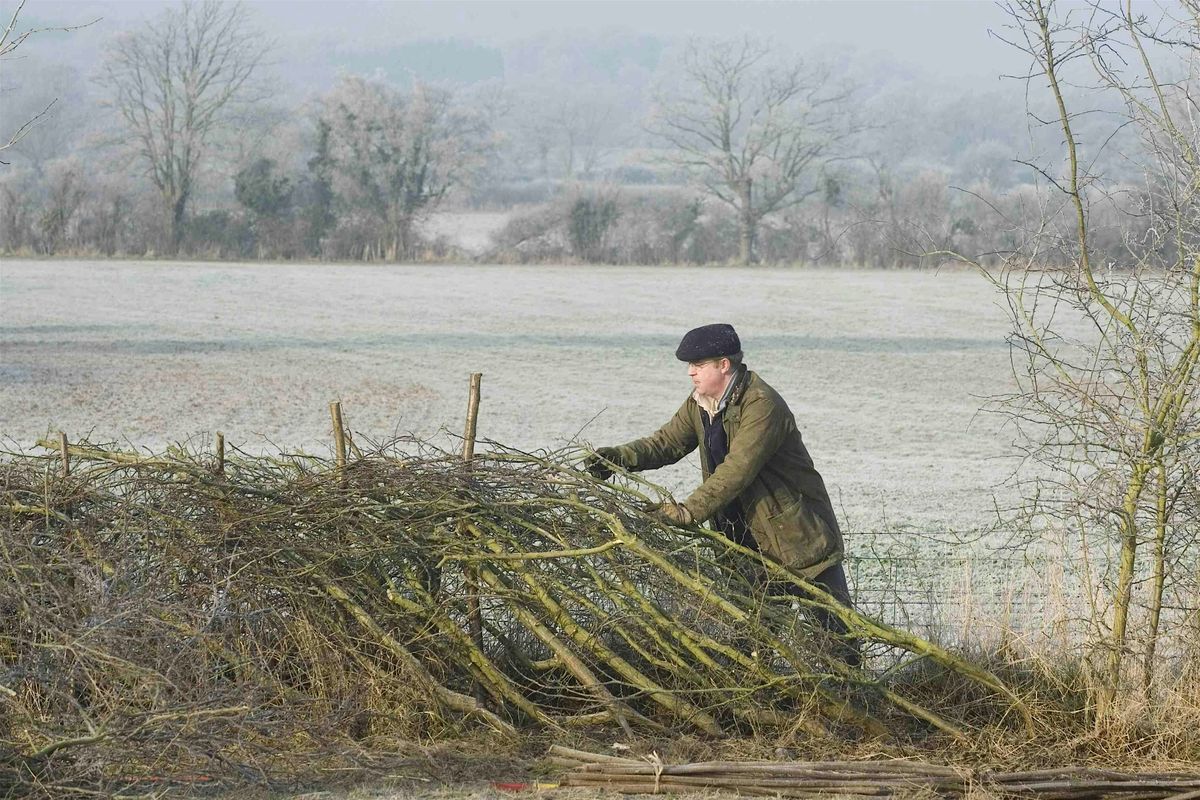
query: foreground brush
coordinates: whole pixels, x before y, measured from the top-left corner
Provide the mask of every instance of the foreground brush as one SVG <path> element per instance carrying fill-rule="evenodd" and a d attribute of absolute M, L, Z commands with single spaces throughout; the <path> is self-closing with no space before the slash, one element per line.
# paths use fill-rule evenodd
<path fill-rule="evenodd" d="M 575 469 L 580 453 L 525 454 L 495 447 L 470 463 L 410 440 L 340 463 L 305 455 L 211 457 L 178 449 L 152 456 L 82 445 L 70 446 L 68 476 L 55 458 L 11 453 L 0 466 L 0 786 L 111 786 L 174 773 L 249 777 L 294 774 L 314 765 L 313 754 L 343 752 L 349 742 L 440 740 L 481 725 L 509 737 L 519 731 L 614 726 L 626 735 L 689 731 L 715 737 L 745 731 L 802 730 L 812 736 L 944 735 L 966 740 L 979 720 L 1032 724 L 1022 702 L 995 676 L 933 644 L 833 604 L 820 590 L 707 529 L 666 527 L 640 510 L 657 490 L 629 475 L 611 486 Z M 866 653 L 867 671 L 848 668 L 804 607 L 834 607 Z M 956 685 L 953 704 L 920 690 L 919 675 Z M 799 600 L 782 588 L 791 582 L 809 591 Z"/>

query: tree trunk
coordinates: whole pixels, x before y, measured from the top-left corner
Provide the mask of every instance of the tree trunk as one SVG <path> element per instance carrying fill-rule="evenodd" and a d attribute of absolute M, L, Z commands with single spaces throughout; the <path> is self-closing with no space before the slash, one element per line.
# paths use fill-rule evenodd
<path fill-rule="evenodd" d="M 1120 688 L 1128 622 L 1135 574 L 1138 538 L 1137 512 L 1148 469 L 1144 464 L 1137 464 L 1127 486 L 1120 518 L 1120 536 L 1121 546 L 1118 577 L 1113 598 L 1113 621 L 1107 667 L 1106 685 L 1102 687 L 1099 708 L 1102 715 L 1107 714 Z"/>
<path fill-rule="evenodd" d="M 186 194 L 174 198 L 168 197 L 167 236 L 167 249 L 169 255 L 178 255 L 181 246 L 183 234 L 183 225 L 187 199 Z"/>
<path fill-rule="evenodd" d="M 739 205 L 739 260 L 741 264 L 746 265 L 752 264 L 756 260 L 755 249 L 756 227 L 757 222 L 752 204 L 752 179 L 747 177 L 738 182 Z"/>
<path fill-rule="evenodd" d="M 1156 649 L 1160 623 L 1165 581 L 1165 551 L 1168 517 L 1168 484 L 1165 462 L 1160 458 L 1157 462 L 1157 479 L 1155 489 L 1155 522 L 1153 542 L 1154 546 L 1150 603 L 1150 617 L 1148 623 L 1148 639 L 1145 650 L 1143 674 L 1143 689 L 1148 699 L 1153 689 Z"/>
<path fill-rule="evenodd" d="M 400 218 L 397 228 L 397 253 L 396 260 L 401 261 L 406 261 L 412 258 L 414 247 L 413 237 L 414 221 L 412 215 L 406 214 Z"/>

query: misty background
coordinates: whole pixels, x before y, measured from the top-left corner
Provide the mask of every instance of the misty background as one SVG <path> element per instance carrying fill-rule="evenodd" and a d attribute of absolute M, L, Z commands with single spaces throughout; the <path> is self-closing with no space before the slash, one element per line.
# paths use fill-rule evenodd
<path fill-rule="evenodd" d="M 1041 86 L 1022 81 L 1030 60 L 1003 39 L 1014 36 L 1006 10 L 990 2 L 560 3 L 248 2 L 238 21 L 259 54 L 253 77 L 206 143 L 175 232 L 163 232 L 162 202 L 114 104 L 114 84 L 104 73 L 123 40 L 181 7 L 173 2 L 33 2 L 22 8 L 17 29 L 83 27 L 35 33 L 0 64 L 0 135 L 6 137 L 55 101 L 23 138 L 4 152 L 0 174 L 0 251 L 15 254 L 418 261 L 465 260 L 541 262 L 720 263 L 747 261 L 893 267 L 937 263 L 924 253 L 953 249 L 975 255 L 1011 250 L 1020 221 L 1044 215 L 1035 166 L 1057 169 L 1062 133 L 1026 113 L 1052 118 Z M 739 42 L 762 48 L 764 68 L 803 63 L 804 78 L 841 93 L 841 126 L 828 125 L 819 156 L 806 163 L 785 203 L 754 221 L 752 247 L 740 246 L 738 198 L 724 202 L 663 135 L 662 119 L 672 99 L 695 85 L 683 68 L 689 49 L 701 60 L 721 45 Z M 322 126 L 333 139 L 364 118 L 366 105 L 399 108 L 414 97 L 435 98 L 455 126 L 441 129 L 440 159 L 457 167 L 401 224 L 394 209 L 370 206 L 350 176 L 365 171 L 322 143 Z M 1135 144 L 1103 113 L 1079 117 L 1084 153 L 1110 181 L 1136 183 Z M 1108 240 L 1103 208 L 1096 211 L 1097 246 L 1118 260 L 1130 219 L 1116 212 Z M 1105 109 L 1104 100 L 1078 87 L 1088 108 Z M 8 19 L 17 4 L 4 0 L 0 10 Z M 339 118 L 348 98 L 361 107 Z M 1089 13 L 1077 3 L 1063 13 Z"/>

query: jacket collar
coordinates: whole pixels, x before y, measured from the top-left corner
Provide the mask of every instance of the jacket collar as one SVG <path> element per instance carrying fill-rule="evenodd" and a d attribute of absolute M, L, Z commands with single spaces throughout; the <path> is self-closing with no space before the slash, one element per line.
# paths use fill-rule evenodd
<path fill-rule="evenodd" d="M 746 365 L 741 364 L 738 372 L 727 389 L 726 394 L 722 401 L 722 408 L 728 405 L 734 405 L 740 402 L 746 391 L 750 382 L 750 373 Z"/>

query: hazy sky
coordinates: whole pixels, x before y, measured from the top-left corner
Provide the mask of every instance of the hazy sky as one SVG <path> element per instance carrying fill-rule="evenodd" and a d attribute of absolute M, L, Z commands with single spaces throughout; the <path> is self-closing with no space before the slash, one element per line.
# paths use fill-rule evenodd
<path fill-rule="evenodd" d="M 1020 70 L 1025 60 L 988 33 L 1005 25 L 1005 14 L 995 3 L 972 0 L 866 0 L 835 2 L 698 2 L 690 1 L 622 2 L 589 0 L 548 2 L 353 1 L 336 3 L 319 0 L 249 0 L 260 21 L 285 50 L 285 58 L 301 58 L 308 48 L 375 49 L 390 43 L 424 39 L 464 38 L 491 44 L 504 44 L 531 36 L 619 28 L 669 39 L 691 36 L 724 36 L 746 32 L 779 40 L 799 50 L 852 48 L 859 56 L 875 56 L 949 78 L 994 79 L 999 72 Z M 157 0 L 110 0 L 101 3 L 82 0 L 29 0 L 23 16 L 31 24 L 71 24 L 101 17 L 100 23 L 70 36 L 70 52 L 62 55 L 75 63 L 88 62 L 111 34 L 161 10 L 167 3 Z M 13 8 L 13 0 L 1 0 L 0 10 Z M 66 43 L 56 36 L 55 46 Z"/>

